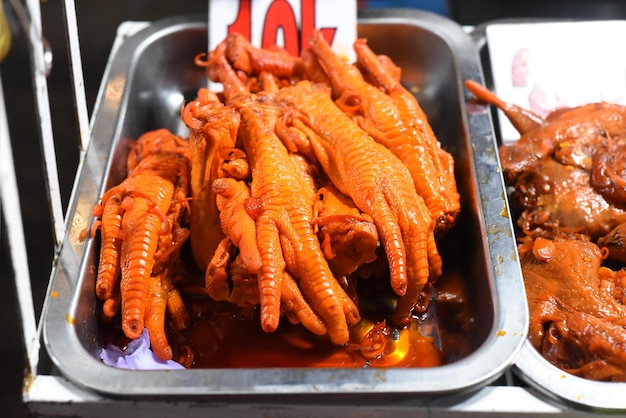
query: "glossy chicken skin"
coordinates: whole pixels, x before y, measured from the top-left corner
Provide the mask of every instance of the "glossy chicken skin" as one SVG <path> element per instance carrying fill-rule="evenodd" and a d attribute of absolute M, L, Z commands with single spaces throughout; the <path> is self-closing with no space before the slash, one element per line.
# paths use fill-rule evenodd
<path fill-rule="evenodd" d="M 239 114 L 221 103 L 216 94 L 205 89 L 200 89 L 196 99 L 188 103 L 182 110 L 181 118 L 189 130 L 189 144 L 191 163 L 191 194 L 193 198 L 190 203 L 191 207 L 190 227 L 191 231 L 190 241 L 192 254 L 196 265 L 204 271 L 223 236 L 220 232 L 220 226 L 218 212 L 215 201 L 216 196 L 212 188 L 212 182 L 222 176 L 221 170 L 223 161 L 221 151 L 234 149 L 239 122 Z"/>
<path fill-rule="evenodd" d="M 102 240 L 98 274 L 96 281 L 96 296 L 103 301 L 103 315 L 110 320 L 121 311 L 122 329 L 127 338 L 138 338 L 145 326 L 148 330 L 152 349 L 161 360 L 172 359 L 172 352 L 165 334 L 165 319 L 167 311 L 176 327 L 185 328 L 189 325 L 189 317 L 182 303 L 180 294 L 174 285 L 180 249 L 189 236 L 189 230 L 184 226 L 189 209 L 186 200 L 188 193 L 189 164 L 187 150 L 182 139 L 163 129 L 145 133 L 133 145 L 129 153 L 128 161 L 129 173 L 122 183 L 109 189 L 102 197 L 101 204 L 96 205 L 95 212 L 101 218 L 95 223 L 102 231 Z"/>
<path fill-rule="evenodd" d="M 249 158 L 252 171 L 252 198 L 258 199 L 259 210 L 253 215 L 257 228 L 257 242 L 263 263 L 259 273 L 259 287 L 261 303 L 262 327 L 268 331 L 277 328 L 280 314 L 280 291 L 274 283 L 280 283 L 285 269 L 299 279 L 300 288 L 327 325 L 330 338 L 339 346 L 349 340 L 348 324 L 357 322 L 359 318 L 358 311 L 338 284 L 321 252 L 319 244 L 311 226 L 314 195 L 304 180 L 298 176 L 284 146 L 274 132 L 274 127 L 280 112 L 270 98 L 259 97 L 258 99 L 244 98 L 234 101 L 233 106 L 242 113 L 242 139 Z"/>
<path fill-rule="evenodd" d="M 332 101 L 328 85 L 307 80 L 297 81 L 294 77 L 309 77 L 309 73 L 301 68 L 316 68 L 312 65 L 301 67 L 297 60 L 286 60 L 283 66 L 276 62 L 276 51 L 264 53 L 249 46 L 239 37 L 233 36 L 223 42 L 209 56 L 206 64 L 209 77 L 222 83 L 227 104 L 236 109 L 243 117 L 239 136 L 252 168 L 251 201 L 257 202 L 249 213 L 256 223 L 258 237 L 260 213 L 268 213 L 272 191 L 270 184 L 278 190 L 281 183 L 290 183 L 292 201 L 276 198 L 286 210 L 300 199 L 306 204 L 307 196 L 320 196 L 316 191 L 321 180 L 302 169 L 302 158 L 309 160 L 310 165 L 318 165 L 335 187 L 366 217 L 356 223 L 357 219 L 346 206 L 347 213 L 311 219 L 321 234 L 321 248 L 336 277 L 320 281 L 334 285 L 338 281 L 346 289 L 350 288 L 348 276 L 362 264 L 372 261 L 376 258 L 376 242 L 379 238 L 388 258 L 392 287 L 400 297 L 395 316 L 396 323 L 407 323 L 419 300 L 429 300 L 422 295 L 441 274 L 441 262 L 434 236 L 435 223 L 415 185 L 407 165 L 384 145 L 377 143 Z M 327 315 L 325 322 L 332 339 L 333 327 L 328 321 L 333 314 L 311 299 L 311 290 L 307 291 L 295 265 L 282 267 L 281 261 L 288 263 L 292 256 L 286 242 L 296 238 L 282 226 L 278 231 L 282 245 L 267 250 L 259 275 L 262 320 L 275 317 L 263 327 L 270 332 L 277 324 L 280 289 L 277 271 L 286 270 L 296 278 L 304 295 L 320 315 Z M 420 182 L 427 184 L 443 175 L 457 200 L 456 184 L 449 181 L 451 157 L 445 158 L 445 173 L 437 174 L 442 162 L 431 163 L 432 158 L 441 158 L 443 152 L 424 118 L 410 122 L 409 115 L 417 111 L 416 103 L 408 103 L 400 93 L 396 98 L 406 115 L 399 111 L 386 116 L 408 120 L 406 131 L 422 129 L 431 133 L 426 148 L 436 146 L 436 152 L 413 153 L 415 163 L 431 164 L 432 170 L 420 177 Z M 323 60 L 337 60 L 324 41 L 315 32 L 312 38 L 314 56 L 303 54 L 302 63 L 316 57 L 330 79 L 340 74 Z M 394 93 L 400 88 L 393 72 L 386 74 L 389 64 L 369 72 L 379 76 Z M 436 213 L 447 228 L 452 224 L 459 206 Z M 371 102 L 370 109 L 382 115 L 384 104 Z M 349 324 L 354 316 L 348 303 L 344 309 Z M 329 234 L 339 237 L 338 231 L 348 232 L 349 239 L 341 241 Z M 270 162 L 269 154 L 263 158 L 266 148 L 273 150 L 271 156 L 281 160 Z M 259 237 L 258 246 L 263 256 L 263 247 L 271 244 L 271 240 L 265 243 Z M 343 89 L 340 78 L 333 82 L 334 88 Z M 356 244 L 365 250 L 359 257 L 349 255 L 358 253 Z M 387 103 L 392 104 L 394 96 L 384 96 Z M 273 215 L 274 223 L 280 226 L 281 218 Z M 305 230 L 300 229 L 296 231 L 302 239 Z M 305 215 L 301 214 L 291 218 L 292 222 Z M 365 60 L 360 65 L 365 69 L 369 61 Z M 289 78 L 291 86 L 285 84 L 284 77 Z M 306 251 L 314 255 L 312 245 Z M 333 252 L 342 247 L 342 255 Z M 365 81 L 361 77 L 361 85 L 365 88 Z M 287 175 L 296 177 L 287 181 Z M 393 104 L 388 113 L 397 107 Z M 274 142 L 279 138 L 281 146 Z M 317 80 L 325 78 L 314 75 Z M 355 66 L 350 71 L 359 71 Z"/>
<path fill-rule="evenodd" d="M 322 320 L 332 341 L 339 345 L 346 344 L 349 338 L 348 326 L 357 322 L 360 318 L 357 308 L 333 275 L 323 254 L 312 226 L 315 192 L 308 179 L 295 164 L 287 149 L 278 135 L 282 117 L 279 105 L 272 93 L 252 95 L 226 59 L 223 49 L 217 48 L 209 58 L 209 69 L 224 86 L 224 94 L 228 103 L 241 114 L 240 140 L 248 158 L 252 174 L 250 189 L 251 196 L 246 203 L 248 215 L 254 220 L 256 231 L 256 242 L 261 258 L 261 265 L 257 274 L 261 315 L 261 326 L 267 333 L 276 329 L 281 315 L 283 280 L 295 279 L 307 302 Z"/>
<path fill-rule="evenodd" d="M 378 256 L 377 251 L 379 240 L 377 229 L 371 218 L 356 208 L 353 201 L 337 190 L 331 183 L 317 191 L 314 203 L 314 224 L 317 229 L 317 233 L 322 249 L 331 269 L 340 281 L 346 281 L 348 276 L 356 271 L 359 266 L 375 261 Z"/>
<path fill-rule="evenodd" d="M 310 47 L 329 77 L 332 87 L 332 97 L 340 108 L 376 141 L 390 150 L 407 168 L 413 180 L 414 187 L 427 206 L 437 229 L 446 229 L 453 225 L 460 208 L 459 196 L 454 175 L 454 161 L 451 155 L 442 149 L 417 101 L 393 76 L 370 49 L 364 39 L 357 40 L 354 45 L 359 61 L 360 66 L 375 84 L 369 84 L 356 66 L 348 63 L 332 51 L 329 45 L 319 32 L 314 32 L 310 41 Z"/>
<path fill-rule="evenodd" d="M 442 149 L 416 99 L 400 83 L 400 71 L 389 58 L 376 56 L 362 39 L 353 46 L 361 59 L 344 74 L 345 67 L 329 65 L 339 59 L 316 31 L 313 36 L 315 48 L 305 49 L 299 57 L 292 57 L 279 48 L 255 49 L 240 35 L 230 35 L 211 52 L 197 56 L 194 63 L 206 68 L 209 79 L 222 85 L 222 93 L 199 89 L 196 98 L 182 107 L 181 118 L 189 130 L 189 139 L 171 142 L 138 142 L 129 155 L 129 166 L 143 167 L 152 157 L 143 155 L 181 149 L 183 154 L 157 166 L 139 180 L 133 172 L 125 181 L 125 188 L 113 188 L 104 195 L 108 204 L 100 208 L 107 225 L 100 266 L 104 276 L 115 277 L 122 271 L 121 293 L 112 286 L 100 283 L 96 290 L 114 316 L 122 294 L 123 330 L 133 339 L 144 325 L 149 329 L 152 348 L 161 359 L 172 358 L 165 331 L 167 325 L 180 340 L 189 320 L 179 290 L 190 292 L 185 300 L 193 305 L 198 296 L 260 322 L 262 331 L 272 334 L 283 320 L 298 324 L 324 341 L 378 364 L 392 364 L 399 360 L 379 361 L 386 348 L 396 345 L 395 334 L 419 333 L 415 315 L 427 311 L 431 285 L 443 272 L 436 240 L 453 224 L 460 209 L 452 156 Z M 385 300 L 376 312 L 386 317 L 360 321 L 358 284 L 363 279 L 384 292 Z M 194 363 L 194 348 L 181 341 L 177 356 L 187 368 Z M 190 259 L 183 259 L 190 272 L 179 271 L 180 249 L 190 232 Z M 132 303 L 127 303 L 125 273 L 129 265 L 142 275 L 131 282 Z M 119 265 L 108 265 L 105 260 L 127 254 L 129 246 L 140 249 Z M 368 112 L 355 112 L 349 105 L 359 94 Z M 331 96 L 331 87 L 342 92 L 347 100 L 335 102 Z M 204 272 L 204 285 L 195 283 L 197 269 Z M 180 184 L 189 179 L 189 194 Z M 162 197 L 153 188 L 163 189 Z M 182 172 L 189 162 L 190 172 Z"/>
<path fill-rule="evenodd" d="M 442 262 L 437 249 L 434 236 L 434 222 L 422 198 L 417 194 L 408 170 L 392 152 L 375 141 L 336 106 L 331 98 L 329 88 L 302 80 L 297 87 L 281 89 L 280 97 L 302 113 L 293 117 L 292 124 L 306 134 L 320 163 L 336 187 L 352 199 L 357 207 L 373 219 L 388 258 L 392 287 L 400 297 L 395 317 L 396 322 L 404 323 L 408 321 L 420 295 L 430 280 L 436 280 L 441 273 Z"/>

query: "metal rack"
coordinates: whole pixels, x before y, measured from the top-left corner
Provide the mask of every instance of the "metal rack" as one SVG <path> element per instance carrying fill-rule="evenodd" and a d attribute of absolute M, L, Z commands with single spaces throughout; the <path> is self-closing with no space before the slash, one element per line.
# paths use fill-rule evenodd
<path fill-rule="evenodd" d="M 67 379 L 45 360 L 46 354 L 42 347 L 42 324 L 37 323 L 31 288 L 14 165 L 11 156 L 11 138 L 7 128 L 4 96 L 0 81 L 0 125 L 2 190 L 2 208 L 7 218 L 7 233 L 10 243 L 10 257 L 13 268 L 23 326 L 28 370 L 24 381 L 23 400 L 30 413 L 38 417 L 62 417 L 71 416 L 94 417 L 124 416 L 179 417 L 203 417 L 207 414 L 254 417 L 276 416 L 347 417 L 379 417 L 393 415 L 397 417 L 440 416 L 537 416 L 554 415 L 578 417 L 597 415 L 590 412 L 578 410 L 549 399 L 519 382 L 510 369 L 497 382 L 471 393 L 432 398 L 407 398 L 391 399 L 374 397 L 366 402 L 360 400 L 313 397 L 298 398 L 288 397 L 257 398 L 155 399 L 140 398 L 116 399 L 79 387 Z M 65 217 L 61 208 L 46 82 L 45 57 L 46 53 L 41 35 L 41 18 L 38 0 L 28 0 L 29 26 L 39 125 L 45 157 L 57 256 L 66 232 Z M 75 102 L 81 140 L 80 147 L 81 161 L 90 133 L 89 120 L 84 91 L 74 0 L 64 0 Z M 146 26 L 147 22 L 128 22 L 120 26 L 113 50 L 123 43 L 125 38 Z"/>

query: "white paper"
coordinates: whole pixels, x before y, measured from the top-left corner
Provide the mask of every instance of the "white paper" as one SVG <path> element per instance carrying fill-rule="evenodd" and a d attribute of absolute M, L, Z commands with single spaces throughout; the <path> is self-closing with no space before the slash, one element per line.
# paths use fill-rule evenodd
<path fill-rule="evenodd" d="M 353 0 L 263 0 L 209 0 L 209 51 L 226 37 L 230 30 L 234 30 L 234 27 L 240 28 L 239 32 L 248 36 L 252 45 L 261 47 L 273 44 L 283 47 L 289 46 L 293 52 L 293 45 L 299 45 L 300 49 L 304 43 L 308 42 L 308 35 L 313 28 L 324 30 L 334 33 L 331 45 L 336 53 L 344 55 L 351 60 L 355 59 L 352 46 L 356 39 L 357 19 L 357 2 Z M 298 29 L 296 34 L 292 29 L 295 25 Z M 245 14 L 249 10 L 249 15 Z"/>
<path fill-rule="evenodd" d="M 496 24 L 488 26 L 486 32 L 495 92 L 502 100 L 521 106 L 543 116 L 559 108 L 576 106 L 601 101 L 626 105 L 626 48 L 623 43 L 626 38 L 626 21 L 591 21 L 587 22 L 563 22 L 512 24 Z M 503 112 L 498 111 L 498 120 L 501 130 L 502 141 L 508 142 L 519 138 L 519 134 L 509 122 Z"/>

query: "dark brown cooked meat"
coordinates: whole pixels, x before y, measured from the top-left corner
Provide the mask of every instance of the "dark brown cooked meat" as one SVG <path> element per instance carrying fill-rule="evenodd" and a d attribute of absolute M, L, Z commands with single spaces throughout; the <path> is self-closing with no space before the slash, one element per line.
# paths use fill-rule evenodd
<path fill-rule="evenodd" d="M 465 83 L 476 97 L 501 108 L 521 134 L 519 141 L 500 146 L 499 154 L 505 181 L 514 191 L 511 195 L 511 205 L 514 213 L 521 213 L 517 221 L 520 244 L 518 248 L 530 311 L 529 340 L 545 359 L 561 369 L 584 378 L 606 381 L 626 381 L 626 267 L 626 200 L 626 107 L 607 103 L 595 103 L 573 108 L 554 111 L 545 120 L 537 122 L 535 116 L 504 102 L 476 83 Z"/>
<path fill-rule="evenodd" d="M 598 193 L 602 194 L 605 199 L 615 205 L 624 207 L 626 203 L 626 147 L 625 138 L 620 138 L 621 142 L 610 140 L 605 148 L 601 149 L 593 156 L 591 170 L 591 176 L 590 180 L 591 184 Z"/>
<path fill-rule="evenodd" d="M 626 375 L 626 308 L 615 296 L 623 293 L 623 287 L 616 285 L 610 270 L 601 266 L 604 259 L 602 252 L 598 246 L 588 240 L 559 238 L 552 240 L 527 238 L 520 248 L 520 257 L 530 311 L 529 341 L 549 361 L 563 369 L 576 370 L 575 374 L 598 380 L 608 380 L 623 379 Z M 603 366 L 611 364 L 610 371 Z"/>
<path fill-rule="evenodd" d="M 546 359 L 560 368 L 574 375 L 598 381 L 605 381 L 622 382 L 626 381 L 626 327 L 609 319 L 601 319 L 582 312 L 576 312 L 567 316 L 561 321 L 551 323 L 541 349 L 542 354 Z"/>
<path fill-rule="evenodd" d="M 519 202 L 523 210 L 517 222 L 524 232 L 530 232 L 538 228 L 553 234 L 562 231 L 584 234 L 594 240 L 601 236 L 608 234 L 614 227 L 626 221 L 626 211 L 619 207 L 612 205 L 590 185 L 588 171 L 580 168 L 561 164 L 554 159 L 548 158 L 537 164 L 534 170 L 526 173 L 518 178 L 518 182 L 514 184 L 515 190 L 511 197 Z"/>
<path fill-rule="evenodd" d="M 593 240 L 607 234 L 615 227 L 626 220 L 623 202 L 626 196 L 626 169 L 622 170 L 623 163 L 619 157 L 624 149 L 622 143 L 626 138 L 626 107 L 605 103 L 595 103 L 575 108 L 558 110 L 549 115 L 541 126 L 524 133 L 517 142 L 500 146 L 499 152 L 504 176 L 507 184 L 515 189 L 514 198 L 518 200 L 522 210 L 518 225 L 527 233 L 538 227 L 542 233 L 546 231 L 557 233 L 563 230 L 587 235 Z"/>
<path fill-rule="evenodd" d="M 606 235 L 598 239 L 598 245 L 602 248 L 606 248 L 609 253 L 609 257 L 622 265 L 626 265 L 626 223 L 621 223 L 614 228 Z"/>
<path fill-rule="evenodd" d="M 554 157 L 554 152 L 559 152 L 559 148 L 565 148 L 571 143 L 582 141 L 593 145 L 589 150 L 589 155 L 583 155 L 590 160 L 585 164 L 589 165 L 591 157 L 597 148 L 606 146 L 605 137 L 617 137 L 626 133 L 626 107 L 605 103 L 595 103 L 576 108 L 559 110 L 554 112 L 545 120 L 543 125 L 524 133 L 517 142 L 500 147 L 500 156 L 502 167 L 508 182 L 516 182 L 519 175 L 534 169 L 539 162 L 550 157 Z M 565 160 L 560 161 L 565 164 L 570 164 Z"/>

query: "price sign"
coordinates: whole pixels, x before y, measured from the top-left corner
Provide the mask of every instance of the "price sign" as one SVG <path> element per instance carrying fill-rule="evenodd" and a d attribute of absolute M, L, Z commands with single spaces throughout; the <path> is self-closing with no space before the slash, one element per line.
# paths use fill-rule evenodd
<path fill-rule="evenodd" d="M 626 48 L 619 47 L 621 40 L 626 39 L 626 21 L 589 21 L 584 22 L 552 22 L 497 24 L 488 26 L 487 34 L 495 92 L 502 99 L 526 108 L 543 117 L 556 109 L 603 101 L 626 105 Z M 519 138 L 519 134 L 500 110 L 498 116 L 503 142 L 509 142 Z"/>
<path fill-rule="evenodd" d="M 236 32 L 246 37 L 254 46 L 267 48 L 275 45 L 286 49 L 290 54 L 297 56 L 302 49 L 306 48 L 312 31 L 316 29 L 320 30 L 336 52 L 350 60 L 354 59 L 352 45 L 356 38 L 356 29 L 357 5 L 355 0 L 209 0 L 209 49 L 211 50 L 229 34 Z"/>

